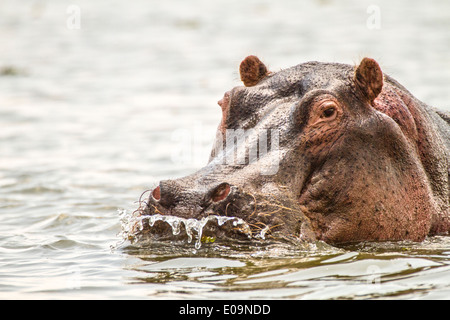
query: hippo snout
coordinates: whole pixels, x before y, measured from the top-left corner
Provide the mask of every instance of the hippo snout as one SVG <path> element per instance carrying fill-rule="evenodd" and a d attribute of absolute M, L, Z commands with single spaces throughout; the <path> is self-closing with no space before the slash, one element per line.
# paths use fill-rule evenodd
<path fill-rule="evenodd" d="M 275 214 L 280 212 L 280 205 L 275 203 L 275 207 L 268 206 L 269 202 L 260 198 L 252 193 L 246 192 L 242 188 L 227 182 L 215 182 L 196 184 L 191 184 L 182 178 L 177 180 L 163 180 L 151 192 L 140 212 L 142 219 L 141 236 L 148 236 L 152 239 L 169 239 L 178 240 L 191 237 L 192 229 L 195 233 L 194 236 L 197 242 L 204 236 L 223 239 L 236 239 L 245 240 L 255 236 L 262 238 L 284 223 L 278 219 L 274 220 Z M 175 224 L 182 225 L 180 230 Z"/>
<path fill-rule="evenodd" d="M 152 192 L 152 198 L 164 207 L 169 208 L 176 204 L 181 197 L 183 193 L 186 193 L 194 195 L 200 199 L 201 198 L 205 206 L 212 201 L 214 203 L 225 200 L 230 193 L 232 187 L 229 183 L 225 182 L 218 185 L 205 190 L 202 187 L 202 190 L 197 190 L 186 187 L 179 183 L 175 180 L 163 180 Z"/>
<path fill-rule="evenodd" d="M 227 215 L 226 207 L 233 203 L 233 208 L 237 206 L 236 199 L 241 198 L 240 191 L 237 187 L 226 182 L 218 183 L 213 183 L 207 186 L 192 186 L 177 180 L 162 180 L 159 185 L 151 191 L 148 204 L 149 210 L 156 210 L 164 214 L 168 214 L 188 218 L 201 218 L 207 214 Z"/>
<path fill-rule="evenodd" d="M 304 216 L 302 209 L 289 198 L 283 198 L 279 196 L 271 197 L 267 195 L 252 191 L 232 183 L 213 181 L 209 176 L 209 182 L 202 181 L 193 185 L 191 181 L 199 181 L 190 177 L 173 180 L 163 180 L 151 192 L 141 213 L 144 220 L 143 235 L 149 235 L 154 239 L 183 239 L 183 231 L 178 234 L 174 234 L 174 227 L 166 223 L 166 219 L 179 219 L 186 229 L 185 234 L 190 234 L 187 230 L 190 223 L 203 226 L 196 231 L 213 238 L 246 240 L 250 238 L 255 239 L 267 238 L 291 240 L 291 234 L 296 234 L 296 239 L 313 239 L 315 235 L 311 233 L 308 219 Z M 149 223 L 153 215 L 157 221 L 154 225 Z"/>

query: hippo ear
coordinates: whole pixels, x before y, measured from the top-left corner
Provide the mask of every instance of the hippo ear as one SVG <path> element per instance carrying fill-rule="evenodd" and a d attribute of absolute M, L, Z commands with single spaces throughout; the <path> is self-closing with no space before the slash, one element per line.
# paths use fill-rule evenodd
<path fill-rule="evenodd" d="M 255 56 L 252 55 L 247 57 L 241 62 L 239 70 L 240 72 L 240 77 L 246 87 L 253 86 L 259 83 L 265 76 L 269 74 L 269 73 L 265 65 Z"/>
<path fill-rule="evenodd" d="M 372 59 L 368 58 L 364 58 L 359 65 L 355 71 L 354 80 L 357 86 L 366 96 L 369 100 L 370 103 L 372 103 L 382 90 L 383 82 L 383 74 L 380 67 L 376 61 Z"/>

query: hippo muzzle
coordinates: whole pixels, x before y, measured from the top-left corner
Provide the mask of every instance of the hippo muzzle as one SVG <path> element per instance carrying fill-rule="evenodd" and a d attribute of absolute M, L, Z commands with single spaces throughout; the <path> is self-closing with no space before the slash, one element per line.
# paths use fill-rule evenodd
<path fill-rule="evenodd" d="M 255 184 L 248 180 L 242 183 L 246 176 L 243 169 L 227 168 L 236 172 L 234 175 L 216 177 L 215 172 L 221 173 L 225 170 L 224 167 L 212 169 L 213 163 L 208 166 L 193 175 L 178 179 L 160 181 L 159 185 L 152 190 L 140 213 L 144 217 L 151 217 L 159 214 L 159 223 L 153 222 L 152 227 L 144 218 L 142 227 L 143 233 L 156 239 L 178 239 L 191 238 L 190 233 L 199 241 L 203 237 L 210 238 L 248 240 L 274 238 L 289 240 L 291 235 L 295 233 L 304 240 L 314 237 L 305 230 L 308 221 L 297 204 L 285 196 L 276 196 L 281 192 L 267 194 L 246 186 Z M 175 232 L 173 227 L 163 216 L 177 217 L 182 230 Z M 194 232 L 188 230 L 188 224 L 196 225 Z M 286 231 L 294 227 L 298 229 L 283 233 L 279 231 Z M 300 235 L 299 231 L 303 228 L 304 233 Z"/>
<path fill-rule="evenodd" d="M 450 227 L 448 161 L 449 150 L 448 123 L 394 80 L 382 73 L 378 63 L 365 57 L 357 67 L 342 64 L 310 62 L 277 72 L 270 72 L 256 56 L 249 56 L 240 64 L 240 75 L 244 85 L 229 90 L 218 103 L 222 110 L 222 117 L 208 164 L 194 174 L 178 179 L 161 181 L 150 193 L 138 210 L 139 224 L 135 233 L 136 238 L 148 237 L 159 240 L 188 239 L 214 239 L 218 238 L 247 240 L 272 238 L 297 242 L 320 240 L 330 243 L 366 241 L 406 240 L 421 241 L 429 234 L 448 233 Z"/>

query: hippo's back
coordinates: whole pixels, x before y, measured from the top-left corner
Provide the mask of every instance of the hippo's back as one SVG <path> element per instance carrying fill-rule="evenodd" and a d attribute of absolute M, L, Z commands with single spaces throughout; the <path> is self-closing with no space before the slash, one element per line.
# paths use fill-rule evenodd
<path fill-rule="evenodd" d="M 447 150 L 450 150 L 450 113 L 448 112 L 432 108 L 427 105 L 424 104 L 424 108 L 428 113 L 431 119 L 436 126 L 447 148 Z"/>

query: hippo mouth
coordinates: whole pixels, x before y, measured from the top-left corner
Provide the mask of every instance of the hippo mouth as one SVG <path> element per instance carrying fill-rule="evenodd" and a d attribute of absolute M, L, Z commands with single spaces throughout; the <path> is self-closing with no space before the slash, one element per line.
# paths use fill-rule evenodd
<path fill-rule="evenodd" d="M 218 201 L 214 201 L 205 209 L 194 212 L 195 208 L 188 210 L 168 210 L 155 201 L 155 191 L 149 197 L 147 201 L 140 199 L 138 209 L 133 212 L 122 226 L 126 238 L 133 243 L 146 243 L 154 241 L 182 241 L 188 243 L 194 243 L 195 248 L 199 249 L 202 244 L 225 241 L 250 242 L 261 241 L 286 241 L 298 243 L 298 240 L 306 240 L 312 236 L 303 230 L 308 230 L 308 222 L 303 219 L 297 219 L 294 224 L 293 219 L 286 217 L 304 217 L 300 208 L 293 206 L 291 202 L 244 192 L 238 191 L 233 187 L 231 191 L 227 191 L 227 200 L 221 199 L 220 192 L 216 194 Z M 290 236 L 296 233 L 298 236 Z"/>
<path fill-rule="evenodd" d="M 265 239 L 265 235 L 269 228 L 268 226 L 260 230 L 258 234 L 255 233 L 247 222 L 239 218 L 214 215 L 210 215 L 201 219 L 188 218 L 188 219 L 170 215 L 153 214 L 155 215 L 141 216 L 136 220 L 134 235 L 141 243 L 143 239 L 155 241 L 186 241 L 188 244 L 194 242 L 195 248 L 199 249 L 203 243 L 212 243 L 218 240 L 228 240 L 232 239 L 237 240 Z"/>

